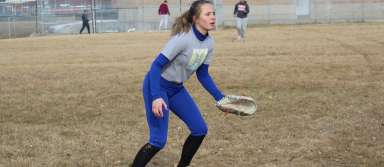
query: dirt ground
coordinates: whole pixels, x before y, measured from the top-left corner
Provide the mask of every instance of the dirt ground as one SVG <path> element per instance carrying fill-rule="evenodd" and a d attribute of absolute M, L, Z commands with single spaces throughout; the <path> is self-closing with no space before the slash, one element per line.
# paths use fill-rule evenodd
<path fill-rule="evenodd" d="M 248 29 L 245 43 L 233 42 L 234 29 L 229 29 L 211 32 L 215 39 L 215 57 L 210 69 L 211 74 L 219 87 L 225 93 L 251 96 L 257 100 L 258 110 L 253 117 L 239 117 L 231 115 L 225 115 L 215 108 L 213 99 L 200 85 L 194 76 L 185 84 L 201 109 L 209 128 L 209 132 L 193 162 L 192 167 L 384 167 L 384 24 L 339 24 L 337 25 L 311 25 L 255 27 Z M 141 91 L 141 83 L 151 63 L 169 37 L 167 32 L 137 32 L 109 34 L 58 36 L 0 40 L 0 167 L 81 167 L 128 166 L 138 149 L 147 141 L 148 133 Z M 171 114 L 169 127 L 168 144 L 150 163 L 149 167 L 172 167 L 178 161 L 182 145 L 189 132 L 180 120 Z"/>

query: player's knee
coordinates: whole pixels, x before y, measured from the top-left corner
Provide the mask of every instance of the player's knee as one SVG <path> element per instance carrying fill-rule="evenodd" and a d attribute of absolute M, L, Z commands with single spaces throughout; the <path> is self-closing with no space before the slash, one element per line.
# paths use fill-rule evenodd
<path fill-rule="evenodd" d="M 165 146 L 167 142 L 167 140 L 166 139 L 163 139 L 159 140 L 151 140 L 149 143 L 154 146 L 160 149 L 163 149 Z"/>
<path fill-rule="evenodd" d="M 208 129 L 206 125 L 207 124 L 204 124 L 202 125 L 197 128 L 191 130 L 191 135 L 194 136 L 202 136 L 207 134 L 208 133 Z"/>
<path fill-rule="evenodd" d="M 161 149 L 164 148 L 167 142 L 167 136 L 163 135 L 153 135 L 153 133 L 150 137 L 149 142 L 150 144 L 155 146 Z"/>

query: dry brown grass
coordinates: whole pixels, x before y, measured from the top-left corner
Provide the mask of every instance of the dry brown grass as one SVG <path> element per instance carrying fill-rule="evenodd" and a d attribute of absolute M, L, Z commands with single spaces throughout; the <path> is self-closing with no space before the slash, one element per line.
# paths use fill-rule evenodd
<path fill-rule="evenodd" d="M 212 167 L 308 167 L 335 166 L 352 167 L 356 166 L 377 167 L 384 167 L 384 24 L 350 24 L 346 25 L 319 25 L 256 27 L 248 30 L 246 43 L 232 42 L 233 30 L 225 30 L 213 32 L 216 42 L 215 59 L 210 71 L 220 88 L 227 93 L 253 96 L 258 102 L 259 112 L 252 117 L 225 116 L 214 107 L 212 98 L 203 90 L 194 77 L 186 85 L 202 110 L 209 127 L 209 133 L 193 162 L 193 166 Z M 49 166 L 127 166 L 141 145 L 146 142 L 148 133 L 141 94 L 141 82 L 150 64 L 168 37 L 168 33 L 122 33 L 75 36 L 62 36 L 4 40 L 0 41 L 0 167 Z M 188 133 L 187 128 L 175 116 L 171 115 L 168 145 L 152 161 L 149 166 L 169 167 L 178 161 L 182 144 Z"/>

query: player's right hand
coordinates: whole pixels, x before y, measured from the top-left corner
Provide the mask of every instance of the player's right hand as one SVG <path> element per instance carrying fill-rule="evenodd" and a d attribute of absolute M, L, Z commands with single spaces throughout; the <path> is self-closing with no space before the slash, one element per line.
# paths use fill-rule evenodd
<path fill-rule="evenodd" d="M 155 100 L 152 103 L 152 111 L 156 117 L 163 117 L 163 109 L 168 110 L 167 107 L 167 105 L 162 98 L 159 98 Z"/>

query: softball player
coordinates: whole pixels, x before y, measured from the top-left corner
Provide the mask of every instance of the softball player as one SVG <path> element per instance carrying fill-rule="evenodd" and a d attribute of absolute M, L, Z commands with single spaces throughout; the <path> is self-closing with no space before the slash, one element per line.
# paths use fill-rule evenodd
<path fill-rule="evenodd" d="M 183 146 L 182 152 L 178 167 L 185 167 L 189 165 L 194 155 L 198 149 L 208 131 L 207 126 L 202 116 L 198 107 L 186 89 L 182 84 L 196 72 L 197 78 L 204 88 L 218 101 L 224 96 L 216 86 L 208 72 L 209 65 L 212 60 L 212 54 L 214 41 L 207 31 L 215 29 L 215 13 L 213 7 L 212 2 L 205 0 L 197 0 L 191 4 L 190 9 L 182 15 L 176 19 L 172 29 L 172 36 L 168 42 L 152 64 L 149 71 L 145 77 L 143 85 L 143 93 L 149 130 L 149 142 L 142 147 L 138 152 L 132 164 L 133 167 L 141 167 L 146 165 L 156 153 L 164 147 L 167 140 L 169 112 L 170 110 L 183 121 L 188 127 L 191 133 L 187 138 Z"/>

